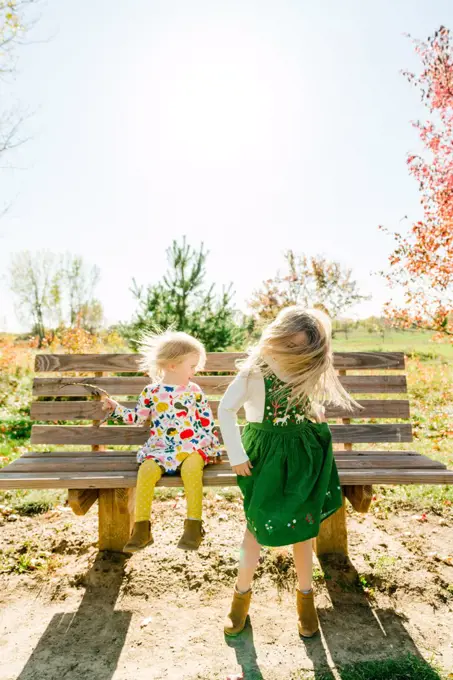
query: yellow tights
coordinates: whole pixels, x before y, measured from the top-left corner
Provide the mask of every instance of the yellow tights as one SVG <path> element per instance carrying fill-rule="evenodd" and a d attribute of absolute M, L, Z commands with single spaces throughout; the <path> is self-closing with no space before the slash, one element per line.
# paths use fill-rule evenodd
<path fill-rule="evenodd" d="M 202 503 L 203 485 L 202 480 L 203 476 L 204 460 L 198 453 L 193 453 L 188 455 L 181 465 L 181 475 L 185 491 L 187 506 L 187 518 L 192 519 L 201 520 L 202 516 Z M 136 522 L 149 520 L 150 518 L 155 486 L 163 474 L 161 468 L 154 460 L 148 459 L 141 464 L 138 473 L 136 494 L 135 517 Z"/>

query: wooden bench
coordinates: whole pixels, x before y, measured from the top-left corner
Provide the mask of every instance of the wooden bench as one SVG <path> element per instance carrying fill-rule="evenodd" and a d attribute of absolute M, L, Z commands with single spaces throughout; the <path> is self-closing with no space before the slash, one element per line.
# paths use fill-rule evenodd
<path fill-rule="evenodd" d="M 31 442 L 40 445 L 70 445 L 74 450 L 38 452 L 28 452 L 0 471 L 0 489 L 25 488 L 29 489 L 68 488 L 69 505 L 77 515 L 84 515 L 97 500 L 99 505 L 99 550 L 121 551 L 128 538 L 134 519 L 134 499 L 137 469 L 134 450 L 124 450 L 124 445 L 137 447 L 147 439 L 147 429 L 116 424 L 100 426 L 102 411 L 98 398 L 91 396 L 86 388 L 76 383 L 87 382 L 98 386 L 116 397 L 136 397 L 150 379 L 137 373 L 137 354 L 41 355 L 36 356 L 36 372 L 48 374 L 34 379 L 31 417 L 51 424 L 33 424 Z M 406 376 L 400 372 L 404 370 L 404 355 L 400 353 L 335 353 L 335 365 L 347 390 L 357 396 L 364 408 L 356 419 L 338 407 L 326 409 L 330 421 L 334 443 L 336 460 L 342 485 L 401 484 L 445 484 L 453 482 L 453 471 L 448 471 L 443 464 L 412 451 L 393 450 L 380 444 L 411 443 L 412 431 L 409 419 L 409 403 L 406 398 L 392 398 L 407 392 Z M 209 354 L 205 373 L 195 379 L 210 398 L 215 416 L 220 397 L 234 375 L 236 359 L 244 355 L 229 353 Z M 333 552 L 347 554 L 346 512 L 344 507 L 323 524 L 316 545 L 318 554 Z M 237 484 L 225 455 L 220 464 L 206 466 L 204 474 L 204 485 L 225 487 Z M 159 485 L 170 487 L 181 486 L 180 476 L 163 476 Z M 353 444 L 379 445 L 380 450 L 353 450 Z M 92 421 L 79 425 L 61 423 L 67 421 Z M 121 402 L 133 407 L 135 400 Z"/>

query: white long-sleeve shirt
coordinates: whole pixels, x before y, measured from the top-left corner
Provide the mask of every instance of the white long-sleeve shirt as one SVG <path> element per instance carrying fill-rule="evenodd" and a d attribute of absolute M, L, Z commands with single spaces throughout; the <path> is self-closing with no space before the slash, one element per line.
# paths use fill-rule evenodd
<path fill-rule="evenodd" d="M 262 423 L 264 419 L 265 401 L 265 385 L 263 376 L 259 368 L 249 372 L 240 372 L 229 385 L 220 403 L 218 413 L 219 422 L 231 467 L 247 462 L 248 457 L 242 443 L 240 431 L 238 424 L 237 413 L 244 406 L 246 421 Z M 323 414 L 313 404 L 311 416 L 315 420 L 322 420 Z"/>

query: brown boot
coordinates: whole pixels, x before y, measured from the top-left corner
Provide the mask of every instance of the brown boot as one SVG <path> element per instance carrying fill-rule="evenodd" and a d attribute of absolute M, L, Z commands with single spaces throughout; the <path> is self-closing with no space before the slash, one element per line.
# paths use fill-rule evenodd
<path fill-rule="evenodd" d="M 251 589 L 245 593 L 239 593 L 235 587 L 233 598 L 231 605 L 230 611 L 225 620 L 224 627 L 224 631 L 225 635 L 232 637 L 239 635 L 244 629 L 250 605 L 252 591 Z"/>
<path fill-rule="evenodd" d="M 205 534 L 201 520 L 186 519 L 184 523 L 184 532 L 177 546 L 179 548 L 183 550 L 198 550 L 199 547 Z"/>
<path fill-rule="evenodd" d="M 135 522 L 132 534 L 129 540 L 123 549 L 123 552 L 130 553 L 134 553 L 142 549 L 148 545 L 154 542 L 151 530 L 151 525 L 150 521 L 142 521 L 138 522 Z"/>
<path fill-rule="evenodd" d="M 303 593 L 299 590 L 297 590 L 297 601 L 298 623 L 298 629 L 300 637 L 311 638 L 319 631 L 319 623 L 316 610 L 314 603 L 314 595 L 312 590 L 310 593 Z"/>

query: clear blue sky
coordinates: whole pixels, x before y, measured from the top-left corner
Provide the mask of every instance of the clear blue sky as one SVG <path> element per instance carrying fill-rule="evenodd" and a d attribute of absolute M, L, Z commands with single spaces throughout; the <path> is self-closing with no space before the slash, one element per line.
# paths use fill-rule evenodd
<path fill-rule="evenodd" d="M 370 273 L 385 266 L 392 243 L 376 229 L 380 222 L 394 228 L 405 214 L 416 219 L 419 211 L 417 187 L 406 171 L 405 154 L 417 146 L 417 137 L 409 122 L 422 113 L 417 94 L 405 81 L 399 70 L 418 65 L 405 31 L 424 38 L 442 23 L 453 28 L 452 0 L 310 0 L 137 0 L 133 2 L 90 0 L 43 0 L 32 42 L 19 50 L 19 71 L 15 83 L 1 85 L 2 101 L 6 92 L 34 114 L 25 127 L 30 140 L 10 160 L 17 169 L 2 171 L 0 203 L 12 202 L 12 208 L 0 222 L 0 268 L 4 275 L 13 252 L 26 248 L 78 253 L 101 268 L 102 279 L 98 291 L 109 322 L 129 319 L 136 307 L 129 290 L 132 277 L 143 283 L 157 281 L 165 269 L 164 251 L 173 238 L 186 234 L 193 245 L 203 240 L 210 251 L 208 276 L 220 284 L 233 281 L 239 307 L 263 278 L 271 276 L 282 263 L 281 254 L 287 247 L 309 254 L 323 254 L 352 267 L 365 292 L 373 293 L 373 300 L 353 311 L 361 315 L 377 312 L 388 295 L 381 280 Z M 0 328 L 19 328 L 5 278 L 0 281 Z"/>

